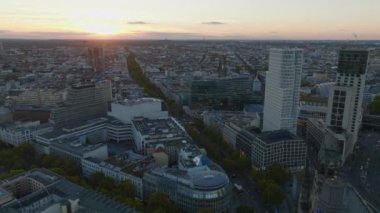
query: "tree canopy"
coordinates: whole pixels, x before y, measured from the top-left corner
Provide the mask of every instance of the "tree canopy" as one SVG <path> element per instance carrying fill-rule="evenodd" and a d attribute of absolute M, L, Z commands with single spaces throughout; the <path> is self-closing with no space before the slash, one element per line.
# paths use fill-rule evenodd
<path fill-rule="evenodd" d="M 250 173 L 252 178 L 257 184 L 261 197 L 266 204 L 271 207 L 277 206 L 281 204 L 284 198 L 284 194 L 281 187 L 290 179 L 290 175 L 281 165 L 275 164 L 264 170 L 254 170 Z"/>
<path fill-rule="evenodd" d="M 147 205 L 147 210 L 148 212 L 152 212 L 156 211 L 158 212 L 162 212 L 162 210 L 167 213 L 174 213 L 181 212 L 181 210 L 176 207 L 170 200 L 167 194 L 166 194 L 162 192 L 155 192 L 151 194 L 150 194 Z"/>
<path fill-rule="evenodd" d="M 369 106 L 370 111 L 371 113 L 380 114 L 380 96 L 377 96 Z"/>

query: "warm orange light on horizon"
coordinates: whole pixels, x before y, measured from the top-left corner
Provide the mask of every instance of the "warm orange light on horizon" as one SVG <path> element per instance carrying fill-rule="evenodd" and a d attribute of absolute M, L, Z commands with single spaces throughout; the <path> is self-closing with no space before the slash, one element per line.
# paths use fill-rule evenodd
<path fill-rule="evenodd" d="M 77 12 L 72 14 L 70 20 L 72 27 L 79 31 L 83 32 L 90 33 L 100 36 L 108 36 L 117 35 L 121 33 L 125 33 L 126 29 L 126 26 L 124 14 L 120 11 L 116 9 L 105 9 L 95 8 L 93 9 L 89 9 L 82 11 Z"/>

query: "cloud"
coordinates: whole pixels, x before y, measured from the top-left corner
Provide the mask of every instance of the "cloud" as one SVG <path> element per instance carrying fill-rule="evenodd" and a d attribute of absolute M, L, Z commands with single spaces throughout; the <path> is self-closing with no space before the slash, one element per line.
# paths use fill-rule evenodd
<path fill-rule="evenodd" d="M 276 31 L 271 31 L 267 33 L 271 34 L 278 34 L 278 32 Z"/>
<path fill-rule="evenodd" d="M 144 25 L 149 24 L 149 23 L 142 21 L 132 21 L 128 22 L 128 24 L 133 25 Z"/>
<path fill-rule="evenodd" d="M 69 32 L 71 31 L 65 32 L 59 32 L 43 31 L 34 31 L 30 32 L 27 32 L 25 33 L 35 35 L 52 36 L 82 36 L 91 35 L 94 33 L 84 32 Z"/>
<path fill-rule="evenodd" d="M 0 32 L 1 34 L 6 33 L 10 33 L 12 31 L 6 30 L 0 30 Z"/>
<path fill-rule="evenodd" d="M 208 22 L 202 22 L 202 24 L 207 25 L 222 25 L 227 23 L 216 21 L 210 21 Z"/>
<path fill-rule="evenodd" d="M 173 40 L 180 39 L 200 39 L 204 36 L 202 35 L 197 33 L 183 32 L 148 32 L 140 31 L 136 31 L 131 33 L 133 34 L 128 36 L 129 38 L 138 39 L 175 39 Z"/>

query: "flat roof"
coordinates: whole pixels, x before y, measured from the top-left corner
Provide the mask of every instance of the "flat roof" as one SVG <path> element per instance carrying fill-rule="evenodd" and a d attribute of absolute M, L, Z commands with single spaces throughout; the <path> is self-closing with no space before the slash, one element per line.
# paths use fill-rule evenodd
<path fill-rule="evenodd" d="M 137 131 L 138 131 L 143 135 L 148 135 L 151 139 L 164 137 L 169 138 L 180 136 L 185 134 L 184 130 L 175 122 L 171 118 L 157 119 L 152 119 L 142 118 L 140 119 L 136 118 L 132 121 Z"/>
<path fill-rule="evenodd" d="M 260 134 L 258 134 L 258 137 L 265 142 L 269 142 L 270 143 L 282 141 L 287 140 L 302 140 L 302 139 L 293 134 L 286 130 L 277 130 L 275 131 L 269 131 L 263 132 Z"/>
<path fill-rule="evenodd" d="M 82 144 L 76 141 L 70 142 L 66 142 L 56 141 L 51 143 L 51 146 L 55 148 L 62 149 L 81 156 L 85 153 L 91 151 L 98 149 L 102 147 L 107 146 L 107 144 L 103 143 L 92 144 L 90 145 Z"/>

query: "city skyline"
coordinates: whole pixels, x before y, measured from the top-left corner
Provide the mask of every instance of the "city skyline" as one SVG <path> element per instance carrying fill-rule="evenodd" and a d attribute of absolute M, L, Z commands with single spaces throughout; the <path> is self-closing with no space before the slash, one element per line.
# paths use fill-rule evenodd
<path fill-rule="evenodd" d="M 0 11 L 0 38 L 45 39 L 174 39 L 268 39 L 343 40 L 380 40 L 380 15 L 375 8 L 380 8 L 380 2 L 372 0 L 356 1 L 345 1 L 341 0 L 331 1 L 324 0 L 316 2 L 295 0 L 284 2 L 278 0 L 264 1 L 251 1 L 247 0 L 229 1 L 196 0 L 192 1 L 172 1 L 168 0 L 158 1 L 149 0 L 137 1 L 123 1 L 119 0 L 101 1 L 51 1 L 41 0 L 31 1 L 21 0 L 16 2 L 2 1 Z"/>

